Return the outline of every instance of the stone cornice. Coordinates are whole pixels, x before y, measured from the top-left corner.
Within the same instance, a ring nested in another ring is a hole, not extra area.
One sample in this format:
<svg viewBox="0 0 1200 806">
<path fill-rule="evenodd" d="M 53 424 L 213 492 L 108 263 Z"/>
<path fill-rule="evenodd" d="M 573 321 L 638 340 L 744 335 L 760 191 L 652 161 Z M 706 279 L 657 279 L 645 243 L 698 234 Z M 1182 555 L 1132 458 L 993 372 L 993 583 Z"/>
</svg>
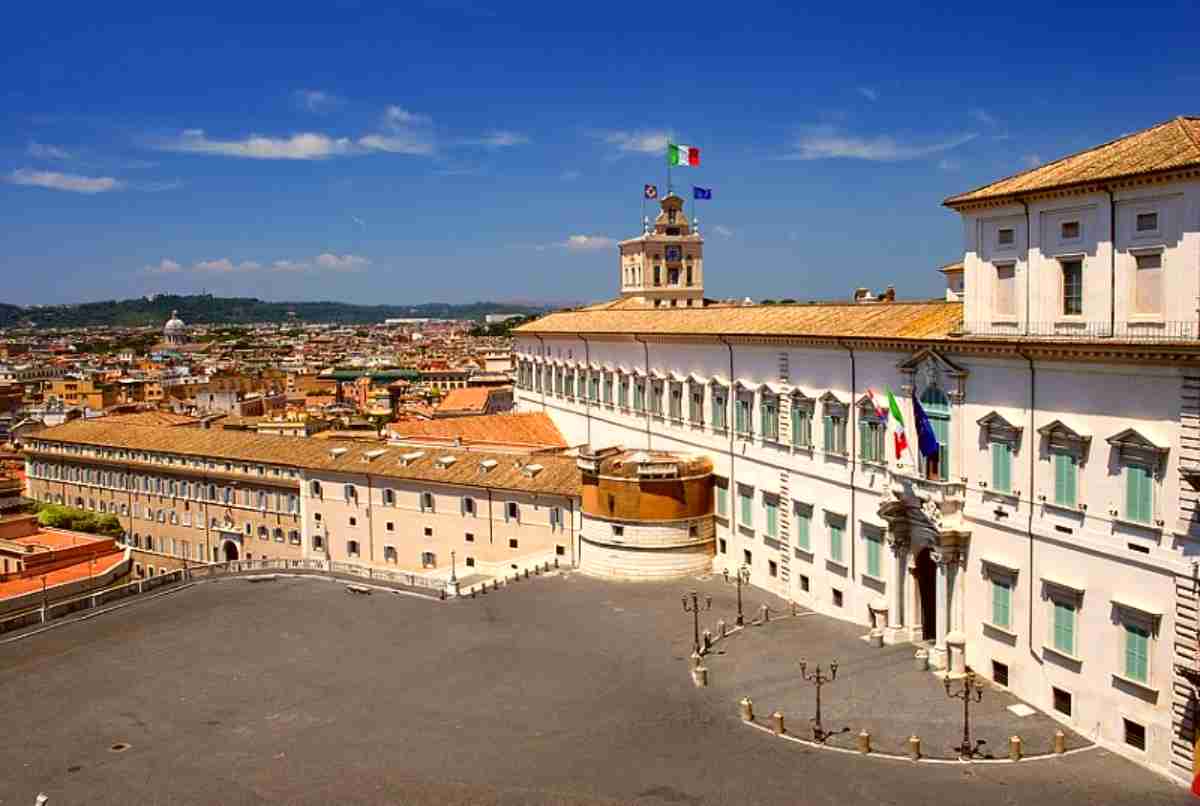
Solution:
<svg viewBox="0 0 1200 806">
<path fill-rule="evenodd" d="M 1200 170 L 1194 167 L 1147 174 L 1136 174 L 1104 180 L 1082 182 L 1055 188 L 1026 192 L 1021 192 L 954 203 L 944 202 L 943 205 L 961 213 L 972 212 L 978 210 L 1009 206 L 1022 202 L 1029 202 L 1068 197 L 1154 185 L 1164 184 L 1169 182 L 1193 180 L 1200 178 Z"/>
</svg>

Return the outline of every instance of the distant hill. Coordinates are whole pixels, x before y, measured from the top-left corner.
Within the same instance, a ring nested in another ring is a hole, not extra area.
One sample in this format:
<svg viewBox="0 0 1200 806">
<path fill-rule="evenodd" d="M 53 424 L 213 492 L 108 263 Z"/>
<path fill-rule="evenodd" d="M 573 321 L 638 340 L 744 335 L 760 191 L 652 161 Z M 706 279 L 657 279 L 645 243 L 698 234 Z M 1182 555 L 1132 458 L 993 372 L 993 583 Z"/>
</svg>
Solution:
<svg viewBox="0 0 1200 806">
<path fill-rule="evenodd" d="M 294 321 L 317 323 L 367 324 L 380 322 L 389 318 L 433 318 L 482 320 L 487 314 L 532 314 L 547 310 L 545 306 L 483 302 L 458 304 L 442 303 L 426 303 L 414 305 L 359 305 L 329 301 L 309 302 L 268 302 L 253 298 L 229 298 L 206 295 L 159 295 L 152 298 L 102 301 L 72 305 L 38 306 L 26 307 L 0 304 L 0 328 L 20 327 L 30 322 L 44 328 L 68 328 L 98 326 L 161 326 L 176 309 L 181 319 L 190 324 L 239 324 Z"/>
</svg>

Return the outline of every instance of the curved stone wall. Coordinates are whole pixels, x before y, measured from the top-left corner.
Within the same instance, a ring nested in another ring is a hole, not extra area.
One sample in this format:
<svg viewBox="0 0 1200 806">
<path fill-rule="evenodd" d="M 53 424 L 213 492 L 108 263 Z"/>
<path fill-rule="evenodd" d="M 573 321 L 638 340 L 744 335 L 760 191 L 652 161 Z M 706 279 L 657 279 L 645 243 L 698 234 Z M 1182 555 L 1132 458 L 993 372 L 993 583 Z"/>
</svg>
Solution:
<svg viewBox="0 0 1200 806">
<path fill-rule="evenodd" d="M 582 519 L 579 567 L 584 574 L 610 579 L 653 581 L 697 575 L 710 572 L 715 551 L 715 533 L 711 515 L 672 521 L 644 522 L 599 518 L 585 512 Z"/>
</svg>

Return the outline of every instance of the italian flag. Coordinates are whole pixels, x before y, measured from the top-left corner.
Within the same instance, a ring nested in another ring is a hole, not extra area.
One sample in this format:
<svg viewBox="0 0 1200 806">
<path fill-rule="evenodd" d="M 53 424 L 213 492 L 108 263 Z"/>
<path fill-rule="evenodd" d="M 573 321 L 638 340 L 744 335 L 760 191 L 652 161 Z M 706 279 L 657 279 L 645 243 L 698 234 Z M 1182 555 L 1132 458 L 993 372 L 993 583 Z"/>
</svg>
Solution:
<svg viewBox="0 0 1200 806">
<path fill-rule="evenodd" d="M 894 430 L 893 434 L 896 459 L 900 459 L 903 451 L 908 445 L 904 429 L 904 421 L 898 403 L 889 387 L 887 393 L 889 410 L 891 415 L 895 422 Z"/>
<path fill-rule="evenodd" d="M 672 166 L 684 166 L 695 167 L 700 164 L 700 152 L 698 148 L 686 145 L 669 144 L 668 149 L 668 163 Z"/>
</svg>

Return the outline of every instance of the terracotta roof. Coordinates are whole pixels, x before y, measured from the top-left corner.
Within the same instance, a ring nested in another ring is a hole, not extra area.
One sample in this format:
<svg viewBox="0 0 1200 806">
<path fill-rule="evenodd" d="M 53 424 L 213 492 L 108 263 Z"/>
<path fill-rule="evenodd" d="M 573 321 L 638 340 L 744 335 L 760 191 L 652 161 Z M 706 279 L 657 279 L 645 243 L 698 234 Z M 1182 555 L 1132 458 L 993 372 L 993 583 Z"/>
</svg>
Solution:
<svg viewBox="0 0 1200 806">
<path fill-rule="evenodd" d="M 443 397 L 437 410 L 441 412 L 456 411 L 468 411 L 482 413 L 486 411 L 491 389 L 487 387 L 469 387 L 452 389 Z"/>
<path fill-rule="evenodd" d="M 398 421 L 389 425 L 386 431 L 398 438 L 421 438 L 433 440 L 442 439 L 449 441 L 459 439 L 466 443 L 481 443 L 539 448 L 566 448 L 567 443 L 551 418 L 543 412 L 531 412 L 455 418 L 425 421 L 421 420 Z"/>
<path fill-rule="evenodd" d="M 454 450 L 439 448 L 422 451 L 423 456 L 401 465 L 402 455 L 418 449 L 347 440 L 318 440 L 281 435 L 259 434 L 255 432 L 108 425 L 102 421 L 77 421 L 39 431 L 36 440 L 165 453 L 250 463 L 262 463 L 314 471 L 338 472 L 494 488 L 577 496 L 580 484 L 578 471 L 572 459 L 552 456 L 520 457 L 509 454 Z M 518 465 L 532 463 L 542 466 L 538 473 L 523 472 Z M 498 462 L 494 468 L 484 473 L 480 463 L 492 458 Z M 456 461 L 445 466 L 437 460 L 452 455 Z"/>
<path fill-rule="evenodd" d="M 717 306 L 702 308 L 663 308 L 644 310 L 585 310 L 553 313 L 514 329 L 516 333 L 540 334 L 701 335 L 865 338 L 942 339 L 958 328 L 962 319 L 962 303 L 934 301 L 859 304 L 841 303 Z"/>
<path fill-rule="evenodd" d="M 84 561 L 32 576 L 16 578 L 0 583 L 0 601 L 29 594 L 41 590 L 44 576 L 46 589 L 51 589 L 56 586 L 85 580 L 91 577 L 102 577 L 115 569 L 124 562 L 126 552 L 122 549 L 98 555 L 92 561 Z"/>
<path fill-rule="evenodd" d="M 107 415 L 106 421 L 112 423 L 118 423 L 126 425 L 166 426 L 196 426 L 202 423 L 201 418 L 164 411 L 143 411 L 121 414 Z"/>
<path fill-rule="evenodd" d="M 1101 181 L 1200 166 L 1200 117 L 1178 117 L 1171 120 L 1000 180 L 974 190 L 950 197 L 943 204 L 952 207 L 976 201 L 993 199 Z"/>
</svg>

